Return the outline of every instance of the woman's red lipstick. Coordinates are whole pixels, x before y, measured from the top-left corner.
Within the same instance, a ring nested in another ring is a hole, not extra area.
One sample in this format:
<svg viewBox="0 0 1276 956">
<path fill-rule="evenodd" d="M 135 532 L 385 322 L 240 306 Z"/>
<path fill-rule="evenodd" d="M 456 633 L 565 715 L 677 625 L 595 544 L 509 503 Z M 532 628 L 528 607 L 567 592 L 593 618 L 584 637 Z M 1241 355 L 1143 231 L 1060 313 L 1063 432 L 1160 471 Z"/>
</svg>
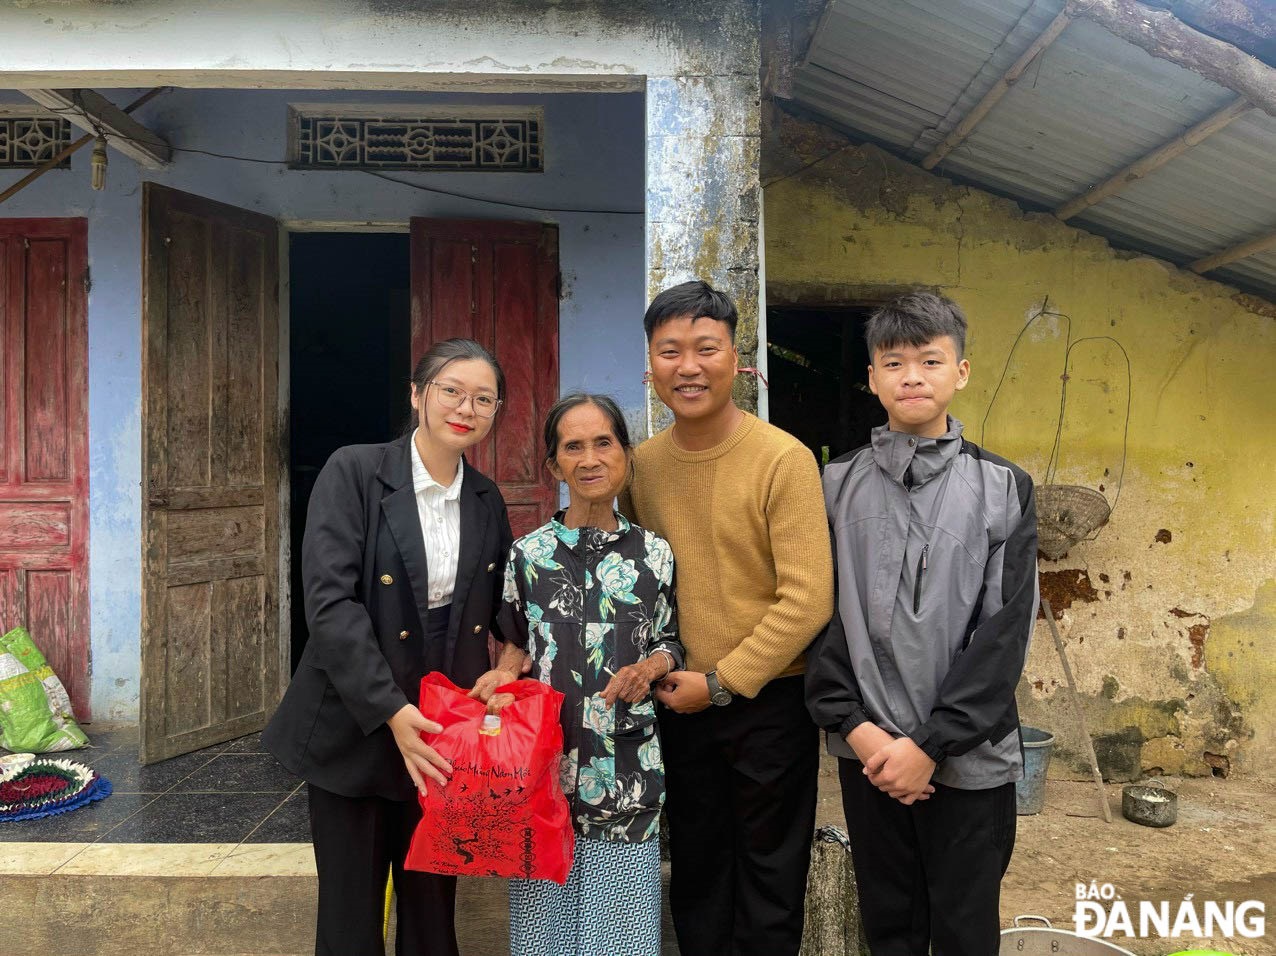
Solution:
<svg viewBox="0 0 1276 956">
<path fill-rule="evenodd" d="M 466 434 L 474 430 L 473 427 L 464 424 L 452 422 L 447 422 L 448 426 L 454 430 L 457 434 Z"/>
</svg>

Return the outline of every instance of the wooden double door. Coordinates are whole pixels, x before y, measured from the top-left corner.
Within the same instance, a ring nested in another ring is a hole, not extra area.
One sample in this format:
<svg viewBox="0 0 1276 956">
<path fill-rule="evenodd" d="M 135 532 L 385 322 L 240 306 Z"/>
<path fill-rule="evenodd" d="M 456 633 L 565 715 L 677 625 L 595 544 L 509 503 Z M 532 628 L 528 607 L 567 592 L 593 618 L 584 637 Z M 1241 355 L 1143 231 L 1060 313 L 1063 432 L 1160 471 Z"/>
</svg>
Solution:
<svg viewBox="0 0 1276 956">
<path fill-rule="evenodd" d="M 148 763 L 259 730 L 283 692 L 290 648 L 280 634 L 280 582 L 289 580 L 279 524 L 287 472 L 287 410 L 279 400 L 279 226 L 268 217 L 149 183 L 144 191 L 144 495 L 142 753 Z M 495 436 L 475 451 L 474 464 L 499 481 L 518 533 L 544 521 L 556 505 L 556 486 L 541 467 L 536 444 L 540 421 L 558 389 L 557 231 L 551 226 L 524 223 L 412 220 L 412 361 L 434 340 L 457 335 L 475 338 L 494 351 L 508 376 L 508 396 Z M 366 330 L 350 329 L 352 349 Z M 333 387 L 359 388 L 353 381 Z"/>
</svg>

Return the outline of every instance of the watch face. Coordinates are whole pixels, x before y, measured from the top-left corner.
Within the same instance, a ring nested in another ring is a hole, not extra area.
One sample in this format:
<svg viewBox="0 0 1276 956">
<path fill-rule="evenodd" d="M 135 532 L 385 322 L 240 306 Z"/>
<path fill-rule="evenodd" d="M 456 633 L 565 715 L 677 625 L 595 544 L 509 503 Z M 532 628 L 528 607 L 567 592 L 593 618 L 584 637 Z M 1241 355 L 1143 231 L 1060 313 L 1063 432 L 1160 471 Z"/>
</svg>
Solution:
<svg viewBox="0 0 1276 956">
<path fill-rule="evenodd" d="M 718 706 L 724 706 L 730 703 L 732 699 L 732 695 L 728 692 L 724 690 L 719 690 L 711 696 L 711 704 Z"/>
</svg>

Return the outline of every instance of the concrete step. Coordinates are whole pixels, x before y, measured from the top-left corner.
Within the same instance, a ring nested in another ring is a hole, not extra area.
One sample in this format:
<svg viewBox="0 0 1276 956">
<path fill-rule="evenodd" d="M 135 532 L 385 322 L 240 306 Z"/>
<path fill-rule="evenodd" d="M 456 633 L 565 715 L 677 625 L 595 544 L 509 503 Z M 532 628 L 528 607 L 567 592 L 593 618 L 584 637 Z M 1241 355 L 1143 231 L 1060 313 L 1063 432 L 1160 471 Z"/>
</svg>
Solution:
<svg viewBox="0 0 1276 956">
<path fill-rule="evenodd" d="M 0 956 L 309 956 L 313 951 L 317 886 L 311 847 L 306 844 L 164 844 L 0 843 Z M 848 854 L 839 842 L 816 838 L 813 850 L 802 956 L 847 956 L 861 952 L 853 878 Z M 505 956 L 509 953 L 507 881 L 495 879 L 464 879 L 459 883 L 456 922 L 462 956 Z M 679 956 L 667 903 L 668 863 L 662 864 L 664 895 L 662 956 Z M 388 938 L 395 936 L 392 916 Z"/>
<path fill-rule="evenodd" d="M 10 844 L 0 844 L 0 956 L 308 956 L 313 953 L 316 883 L 310 846 L 297 844 L 234 845 L 224 844 Z M 456 921 L 463 956 L 508 956 L 508 891 L 504 880 L 461 880 Z M 664 956 L 678 956 L 666 903 Z M 393 941 L 393 917 L 388 936 Z"/>
</svg>

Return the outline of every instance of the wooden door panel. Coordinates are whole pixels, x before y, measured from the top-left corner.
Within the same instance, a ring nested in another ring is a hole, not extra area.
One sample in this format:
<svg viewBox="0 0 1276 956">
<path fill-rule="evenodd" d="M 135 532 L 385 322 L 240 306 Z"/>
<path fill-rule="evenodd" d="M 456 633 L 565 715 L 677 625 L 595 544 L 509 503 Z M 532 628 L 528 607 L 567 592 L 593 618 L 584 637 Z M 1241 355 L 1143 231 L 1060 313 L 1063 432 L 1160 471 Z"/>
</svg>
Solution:
<svg viewBox="0 0 1276 956">
<path fill-rule="evenodd" d="M 213 663 L 212 632 L 212 581 L 201 582 L 167 588 L 164 597 L 164 617 L 168 637 L 158 649 L 163 656 L 163 689 L 165 696 L 165 737 L 176 738 L 200 732 L 214 721 L 210 680 Z"/>
<path fill-rule="evenodd" d="M 279 560 L 277 398 L 278 226 L 267 217 L 148 183 L 145 194 L 146 261 L 144 289 L 146 534 L 143 588 L 143 761 L 150 762 L 259 730 L 280 696 L 282 680 L 276 615 Z"/>
<path fill-rule="evenodd" d="M 222 614 L 214 625 L 223 633 L 227 661 L 257 661 L 259 666 L 252 668 L 240 667 L 236 673 L 227 668 L 224 683 L 226 715 L 232 719 L 249 718 L 259 708 L 263 695 L 263 679 L 266 648 L 265 614 L 268 607 L 262 574 L 223 579 L 215 586 L 220 589 L 216 602 Z"/>
<path fill-rule="evenodd" d="M 431 308 L 432 341 L 454 337 L 476 337 L 478 281 L 478 251 L 472 242 L 453 239 L 438 238 L 432 241 L 430 250 L 431 270 L 428 277 Z M 420 356 L 414 348 L 414 361 Z"/>
<path fill-rule="evenodd" d="M 260 554 L 265 549 L 265 530 L 268 517 L 264 506 L 196 508 L 192 509 L 173 509 L 171 505 L 166 525 L 167 566 L 170 570 L 181 564 L 190 562 L 205 563 L 209 560 L 234 556 Z"/>
<path fill-rule="evenodd" d="M 87 230 L 84 220 L 0 220 L 0 633 L 20 624 L 26 627 L 67 689 L 78 718 L 90 720 L 88 570 L 87 332 L 86 325 Z"/>
<path fill-rule="evenodd" d="M 470 463 L 499 483 L 516 536 L 543 524 L 557 509 L 557 484 L 542 466 L 539 444 L 543 419 L 558 395 L 558 261 L 557 228 L 548 224 L 493 221 L 458 221 L 413 219 L 412 224 L 412 350 L 414 363 L 435 340 L 456 336 L 474 338 L 494 353 L 506 374 L 507 394 L 492 435 L 469 454 Z"/>
<path fill-rule="evenodd" d="M 27 307 L 24 326 L 25 352 L 29 359 L 25 371 L 24 446 L 26 450 L 25 473 L 27 481 L 47 481 L 64 482 L 69 480 L 69 445 L 68 370 L 66 361 L 46 361 L 47 357 L 66 356 L 68 334 L 65 293 L 68 277 L 64 243 L 58 240 L 35 240 L 28 245 L 26 280 Z"/>
<path fill-rule="evenodd" d="M 69 666 L 81 652 L 81 637 L 73 632 L 70 609 L 75 605 L 73 571 L 43 569 L 26 571 L 26 602 L 29 633 L 42 636 L 39 644 L 46 658 L 60 677 L 66 690 L 71 697 L 87 700 L 89 692 L 87 670 L 82 667 Z"/>
<path fill-rule="evenodd" d="M 69 547 L 71 534 L 70 503 L 0 502 L 0 551 L 63 549 Z"/>
<path fill-rule="evenodd" d="M 267 292 L 262 285 L 264 278 L 257 264 L 265 260 L 266 252 L 262 247 L 263 237 L 255 232 L 236 229 L 228 246 L 232 253 L 229 259 L 226 389 L 226 437 L 225 482 L 228 487 L 262 487 L 265 481 L 264 460 L 267 426 L 274 418 L 263 418 L 263 377 L 260 371 L 268 360 L 273 367 L 275 357 L 262 355 L 263 338 L 257 332 L 260 321 L 260 304 Z"/>
<path fill-rule="evenodd" d="M 500 483 L 542 484 L 542 473 L 535 462 L 538 457 L 536 443 L 525 438 L 539 433 L 541 423 L 535 420 L 536 403 L 514 398 L 535 394 L 537 374 L 536 327 L 536 248 L 526 244 L 498 242 L 493 244 L 491 281 L 497 326 L 494 337 L 496 356 L 506 374 L 508 396 L 501 422 L 493 437 L 496 450 L 493 478 Z"/>
<path fill-rule="evenodd" d="M 184 487 L 208 487 L 211 483 L 213 376 L 210 360 L 213 354 L 209 316 L 212 292 L 208 271 L 211 267 L 211 231 L 203 221 L 178 209 L 170 217 L 165 245 L 169 258 L 168 266 L 167 313 L 165 321 L 163 396 L 165 405 L 166 453 L 159 459 L 168 465 L 162 484 L 169 489 Z"/>
</svg>

